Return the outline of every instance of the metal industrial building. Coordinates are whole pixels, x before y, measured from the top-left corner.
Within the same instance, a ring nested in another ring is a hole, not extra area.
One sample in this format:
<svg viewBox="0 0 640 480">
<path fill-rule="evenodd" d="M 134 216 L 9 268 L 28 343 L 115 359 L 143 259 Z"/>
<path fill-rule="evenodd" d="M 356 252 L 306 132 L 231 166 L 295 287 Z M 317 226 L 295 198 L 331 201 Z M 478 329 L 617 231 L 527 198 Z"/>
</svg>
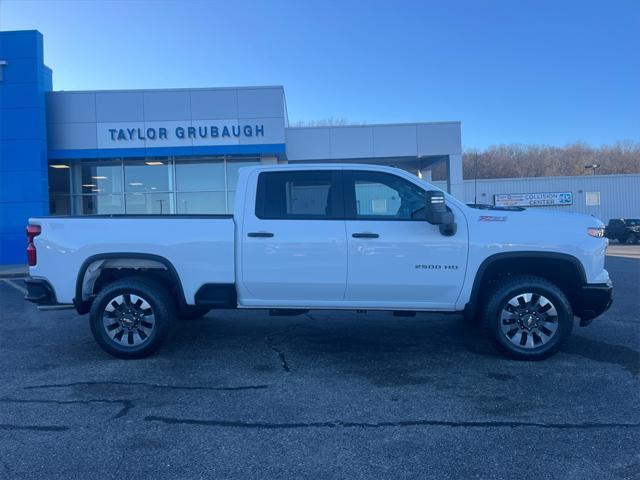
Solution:
<svg viewBox="0 0 640 480">
<path fill-rule="evenodd" d="M 481 203 L 531 201 L 532 195 L 551 208 L 595 215 L 603 219 L 640 216 L 640 175 L 462 181 L 461 122 L 429 122 L 394 124 L 320 127 L 289 127 L 284 87 L 258 87 L 101 91 L 52 91 L 52 71 L 44 63 L 43 36 L 37 31 L 0 32 L 0 265 L 25 263 L 25 225 L 29 217 L 47 215 L 221 213 L 232 212 L 238 168 L 259 163 L 270 164 L 293 162 L 355 162 L 394 165 L 429 179 L 434 163 L 446 163 L 447 180 L 435 185 L 466 201 Z"/>
<path fill-rule="evenodd" d="M 558 194 L 569 194 L 567 203 L 546 206 L 542 205 L 531 206 L 524 203 L 524 207 L 547 209 L 568 212 L 575 212 L 594 216 L 606 222 L 612 218 L 640 218 L 640 174 L 627 174 L 625 175 L 595 175 L 497 179 L 465 180 L 462 199 L 467 203 L 496 204 L 496 196 L 528 194 L 538 197 L 545 193 Z M 431 182 L 442 189 L 446 189 L 446 182 Z"/>
</svg>

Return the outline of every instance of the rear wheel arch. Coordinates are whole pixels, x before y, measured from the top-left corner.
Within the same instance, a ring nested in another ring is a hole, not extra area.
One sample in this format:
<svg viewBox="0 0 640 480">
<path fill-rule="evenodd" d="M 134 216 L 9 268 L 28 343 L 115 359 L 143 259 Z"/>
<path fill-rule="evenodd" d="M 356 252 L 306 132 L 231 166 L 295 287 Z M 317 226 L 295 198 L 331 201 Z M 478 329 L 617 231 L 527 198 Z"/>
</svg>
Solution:
<svg viewBox="0 0 640 480">
<path fill-rule="evenodd" d="M 186 304 L 186 300 L 179 275 L 171 262 L 162 256 L 151 254 L 131 252 L 108 253 L 93 255 L 84 261 L 79 270 L 76 282 L 74 304 L 79 314 L 88 313 L 91 307 L 92 297 L 107 283 L 133 276 L 140 278 L 149 277 L 160 283 L 177 295 L 177 302 L 182 305 Z M 89 269 L 97 265 L 98 273 L 90 281 L 87 276 Z"/>
</svg>

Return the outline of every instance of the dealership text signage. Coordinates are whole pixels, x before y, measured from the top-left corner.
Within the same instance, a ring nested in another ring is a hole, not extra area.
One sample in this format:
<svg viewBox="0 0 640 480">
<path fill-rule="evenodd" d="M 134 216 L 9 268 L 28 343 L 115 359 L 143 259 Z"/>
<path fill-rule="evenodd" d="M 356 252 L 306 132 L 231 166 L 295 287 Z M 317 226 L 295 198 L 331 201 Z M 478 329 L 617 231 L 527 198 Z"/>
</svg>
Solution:
<svg viewBox="0 0 640 480">
<path fill-rule="evenodd" d="M 147 141 L 145 140 L 157 141 L 177 139 L 179 140 L 190 139 L 219 139 L 223 140 L 244 137 L 264 137 L 264 124 L 249 124 L 241 125 L 232 123 L 220 125 L 178 126 L 172 128 L 157 126 L 159 127 L 108 128 L 109 138 L 112 142 L 118 142 Z"/>
<path fill-rule="evenodd" d="M 544 193 L 528 193 L 506 194 L 494 194 L 494 206 L 520 206 L 525 207 L 548 206 L 552 206 L 573 205 L 572 192 L 548 192 Z"/>
</svg>

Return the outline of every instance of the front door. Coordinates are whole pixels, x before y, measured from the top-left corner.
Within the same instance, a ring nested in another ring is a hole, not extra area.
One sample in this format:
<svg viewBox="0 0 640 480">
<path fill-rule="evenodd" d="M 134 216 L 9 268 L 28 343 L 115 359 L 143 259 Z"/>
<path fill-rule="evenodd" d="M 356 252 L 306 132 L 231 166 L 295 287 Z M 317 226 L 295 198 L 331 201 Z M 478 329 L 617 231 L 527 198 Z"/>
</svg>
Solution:
<svg viewBox="0 0 640 480">
<path fill-rule="evenodd" d="M 348 245 L 348 273 L 345 303 L 359 302 L 372 308 L 396 308 L 453 309 L 464 280 L 468 245 L 467 229 L 462 215 L 455 206 L 450 205 L 459 227 L 455 236 L 442 236 L 437 225 L 430 225 L 424 218 L 425 192 L 424 187 L 407 179 L 390 173 L 360 170 L 343 171 L 347 239 Z"/>
<path fill-rule="evenodd" d="M 289 171 L 283 170 L 258 173 L 255 212 L 247 211 L 241 233 L 242 249 L 242 283 L 245 293 L 241 303 L 253 306 L 318 306 L 342 301 L 346 287 L 347 251 L 341 178 L 341 172 L 333 170 L 311 170 Z"/>
</svg>

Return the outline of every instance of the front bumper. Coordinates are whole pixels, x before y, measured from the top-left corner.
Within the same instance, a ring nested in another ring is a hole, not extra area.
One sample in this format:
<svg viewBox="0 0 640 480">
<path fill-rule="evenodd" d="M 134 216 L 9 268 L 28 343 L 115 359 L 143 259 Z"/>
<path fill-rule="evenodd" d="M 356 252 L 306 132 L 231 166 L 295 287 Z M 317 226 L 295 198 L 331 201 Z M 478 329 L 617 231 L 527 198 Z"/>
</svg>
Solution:
<svg viewBox="0 0 640 480">
<path fill-rule="evenodd" d="M 609 309 L 613 301 L 612 292 L 613 289 L 611 280 L 605 284 L 591 284 L 583 285 L 581 289 L 581 311 L 576 314 L 581 318 L 580 326 L 588 326 L 594 319 Z"/>
<path fill-rule="evenodd" d="M 24 280 L 27 289 L 27 293 L 25 296 L 25 300 L 41 305 L 57 305 L 58 303 L 53 289 L 49 283 L 45 279 L 32 278 L 28 278 Z"/>
</svg>

